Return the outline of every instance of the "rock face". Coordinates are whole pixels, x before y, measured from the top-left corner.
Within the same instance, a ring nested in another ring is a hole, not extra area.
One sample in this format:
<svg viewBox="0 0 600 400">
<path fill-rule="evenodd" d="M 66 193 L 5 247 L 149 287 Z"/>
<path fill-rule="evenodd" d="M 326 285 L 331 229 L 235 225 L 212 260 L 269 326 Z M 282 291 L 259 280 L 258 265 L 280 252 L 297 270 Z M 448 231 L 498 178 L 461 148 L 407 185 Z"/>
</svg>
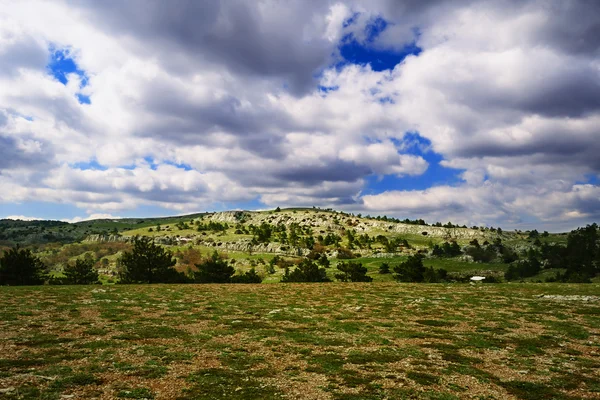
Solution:
<svg viewBox="0 0 600 400">
<path fill-rule="evenodd" d="M 90 235 L 83 241 L 86 242 L 130 242 L 132 239 L 132 237 L 128 237 L 119 235 L 109 235 L 93 234 L 95 235 Z"/>
<path fill-rule="evenodd" d="M 294 256 L 307 256 L 310 250 L 301 248 L 293 247 L 274 242 L 252 245 L 250 239 L 243 239 L 235 242 L 210 242 L 198 241 L 197 243 L 202 245 L 214 247 L 216 249 L 225 250 L 254 253 L 271 253 Z"/>
<path fill-rule="evenodd" d="M 487 239 L 497 237 L 498 233 L 467 228 L 449 228 L 407 224 L 371 219 L 360 218 L 338 213 L 315 210 L 297 211 L 287 211 L 268 213 L 263 213 L 244 211 L 233 211 L 219 212 L 208 215 L 205 219 L 210 221 L 233 224 L 244 220 L 255 225 L 259 225 L 264 222 L 274 225 L 281 224 L 288 225 L 295 223 L 301 226 L 309 226 L 315 230 L 315 234 L 324 233 L 318 231 L 338 231 L 344 229 L 354 229 L 359 233 L 368 233 L 374 230 L 390 233 L 422 235 L 432 237 L 448 239 Z"/>
<path fill-rule="evenodd" d="M 251 214 L 256 214 L 244 211 L 226 211 L 224 212 L 220 212 L 214 213 L 210 215 L 205 218 L 207 220 L 224 223 L 234 224 L 239 222 L 243 220 L 244 216 Z"/>
</svg>

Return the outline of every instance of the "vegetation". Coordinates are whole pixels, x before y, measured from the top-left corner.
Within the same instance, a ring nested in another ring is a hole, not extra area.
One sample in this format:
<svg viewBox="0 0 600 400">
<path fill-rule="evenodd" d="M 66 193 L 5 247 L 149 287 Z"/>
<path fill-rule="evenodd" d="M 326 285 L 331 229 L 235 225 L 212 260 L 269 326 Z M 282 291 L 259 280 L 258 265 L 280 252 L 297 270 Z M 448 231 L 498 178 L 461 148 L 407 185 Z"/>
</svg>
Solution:
<svg viewBox="0 0 600 400">
<path fill-rule="evenodd" d="M 389 264 L 385 262 L 383 262 L 379 267 L 379 274 L 389 274 L 391 273 Z"/>
<path fill-rule="evenodd" d="M 197 270 L 193 274 L 195 283 L 230 283 L 231 279 L 235 272 L 235 270 L 226 260 L 221 258 L 217 252 L 215 251 L 211 257 L 200 264 L 196 264 Z"/>
<path fill-rule="evenodd" d="M 9 399 L 108 398 L 184 399 L 309 398 L 354 399 L 412 398 L 434 399 L 477 398 L 571 399 L 597 397 L 599 310 L 600 237 L 596 224 L 564 234 L 504 231 L 498 228 L 464 228 L 452 223 L 426 225 L 424 221 L 402 221 L 383 216 L 367 217 L 330 210 L 296 208 L 261 212 L 207 213 L 160 219 L 102 220 L 71 224 L 48 221 L 0 221 L 0 285 L 55 283 L 86 284 L 101 280 L 103 287 L 0 287 L 0 349 L 0 397 Z M 492 285 L 467 285 L 473 275 L 485 276 L 484 283 L 506 280 L 529 282 Z M 115 283 L 182 282 L 188 285 L 111 285 Z M 580 285 L 561 282 L 589 282 Z"/>
<path fill-rule="evenodd" d="M 0 330 L 2 334 L 0 362 L 1 399 L 117 398 L 136 399 L 429 399 L 483 398 L 492 399 L 598 399 L 598 336 L 600 332 L 600 308 L 597 300 L 583 301 L 599 294 L 598 285 L 534 284 L 489 285 L 482 288 L 468 285 L 375 283 L 367 284 L 344 283 L 267 285 L 138 285 L 38 287 L 0 287 Z"/>
<path fill-rule="evenodd" d="M 5 252 L 0 260 L 0 285 L 9 285 L 13 286 L 22 285 L 36 285 L 43 284 L 46 276 L 45 266 L 38 257 L 32 254 L 31 250 L 27 249 L 22 249 L 17 246 Z"/>
<path fill-rule="evenodd" d="M 442 257 L 455 257 L 461 255 L 462 251 L 460 247 L 456 241 L 452 241 L 451 243 L 445 242 L 440 246 L 436 244 L 433 246 L 432 253 L 433 256 Z"/>
<path fill-rule="evenodd" d="M 394 278 L 400 282 L 430 282 L 428 283 L 440 282 L 446 279 L 447 275 L 447 271 L 443 269 L 439 269 L 435 270 L 431 267 L 426 268 L 423 264 L 423 257 L 419 255 L 415 256 L 409 256 L 407 260 L 394 267 L 393 269 L 395 273 Z"/>
<path fill-rule="evenodd" d="M 154 244 L 171 253 L 164 276 L 151 279 L 162 282 L 194 282 L 197 266 L 209 261 L 214 251 L 233 269 L 227 282 L 246 280 L 269 283 L 279 282 L 306 258 L 316 264 L 328 280 L 348 279 L 351 274 L 336 268 L 349 260 L 359 262 L 367 271 L 364 275 L 376 281 L 393 281 L 392 266 L 398 266 L 412 256 L 421 256 L 425 270 L 416 273 L 416 280 L 460 282 L 468 281 L 469 274 L 486 276 L 487 280 L 511 280 L 577 282 L 600 282 L 597 226 L 593 225 L 563 234 L 540 233 L 536 230 L 508 232 L 499 228 L 475 226 L 467 229 L 451 222 L 427 225 L 424 221 L 409 221 L 383 216 L 365 216 L 316 208 L 309 209 L 298 208 L 259 212 L 238 211 L 219 213 L 206 213 L 164 218 L 84 221 L 76 224 L 53 221 L 0 221 L 0 254 L 19 244 L 44 264 L 45 281 L 51 283 L 67 283 L 66 272 L 72 269 L 80 258 L 92 264 L 102 283 L 130 282 L 148 282 L 147 278 L 131 275 L 128 279 L 123 262 L 132 251 L 137 237 L 151 239 Z M 398 279 L 407 279 L 401 273 L 394 273 Z"/>
<path fill-rule="evenodd" d="M 337 269 L 341 272 L 335 274 L 335 278 L 340 281 L 345 282 L 372 282 L 374 278 L 367 276 L 367 268 L 358 262 L 342 262 L 337 265 Z"/>
<path fill-rule="evenodd" d="M 263 279 L 259 276 L 254 268 L 250 269 L 250 270 L 238 275 L 234 275 L 231 279 L 231 283 L 245 283 L 243 284 L 261 283 Z"/>
<path fill-rule="evenodd" d="M 80 284 L 84 285 L 95 284 L 101 283 L 99 281 L 99 275 L 97 271 L 94 267 L 94 262 L 90 257 L 85 259 L 77 259 L 74 264 L 70 264 L 66 267 L 64 271 L 66 284 Z"/>
<path fill-rule="evenodd" d="M 299 263 L 290 273 L 289 268 L 285 268 L 285 273 L 280 282 L 329 282 L 330 280 L 327 276 L 326 270 L 323 268 L 319 268 L 317 264 L 308 259 L 306 259 Z"/>
<path fill-rule="evenodd" d="M 143 237 L 139 237 L 134 239 L 132 251 L 124 253 L 120 259 L 121 270 L 120 271 L 120 279 L 121 283 L 168 283 L 185 281 L 184 276 L 173 268 L 176 262 L 172 257 L 171 252 L 153 242 L 151 238 Z"/>
</svg>

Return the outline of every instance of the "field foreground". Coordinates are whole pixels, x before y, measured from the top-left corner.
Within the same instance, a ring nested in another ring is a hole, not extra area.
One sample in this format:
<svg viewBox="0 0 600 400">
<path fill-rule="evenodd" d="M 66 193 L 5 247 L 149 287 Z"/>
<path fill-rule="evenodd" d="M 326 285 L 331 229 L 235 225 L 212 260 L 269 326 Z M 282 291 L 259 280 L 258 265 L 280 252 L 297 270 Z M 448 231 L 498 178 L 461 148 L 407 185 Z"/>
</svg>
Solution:
<svg viewBox="0 0 600 400">
<path fill-rule="evenodd" d="M 600 398 L 600 285 L 518 284 L 486 285 L 372 283 L 368 284 L 333 284 L 225 285 L 169 285 L 0 288 L 0 399 L 42 398 L 255 399 L 392 399 L 403 398 L 444 399 L 465 398 L 488 399 L 565 399 Z"/>
</svg>

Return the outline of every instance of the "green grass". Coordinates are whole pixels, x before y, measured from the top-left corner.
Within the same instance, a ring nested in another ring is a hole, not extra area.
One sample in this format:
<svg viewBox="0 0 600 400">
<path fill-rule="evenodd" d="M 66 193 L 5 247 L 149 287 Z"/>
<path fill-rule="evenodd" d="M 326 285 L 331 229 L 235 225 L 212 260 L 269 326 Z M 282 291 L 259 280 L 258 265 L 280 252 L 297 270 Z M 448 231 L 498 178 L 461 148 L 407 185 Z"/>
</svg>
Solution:
<svg viewBox="0 0 600 400">
<path fill-rule="evenodd" d="M 90 286 L 46 287 L 0 287 L 0 333 L 0 388 L 11 387 L 11 391 L 0 395 L 7 399 L 60 399 L 63 395 L 81 398 L 215 399 L 282 398 L 382 399 L 389 398 L 442 399 L 464 398 L 469 393 L 486 393 L 490 398 L 555 399 L 594 398 L 600 393 L 597 378 L 600 329 L 600 306 L 595 302 L 562 302 L 539 298 L 539 294 L 590 295 L 599 293 L 600 285 L 532 284 L 465 285 L 461 284 L 401 284 L 387 282 L 364 284 L 193 285 L 114 285 L 101 292 Z"/>
</svg>

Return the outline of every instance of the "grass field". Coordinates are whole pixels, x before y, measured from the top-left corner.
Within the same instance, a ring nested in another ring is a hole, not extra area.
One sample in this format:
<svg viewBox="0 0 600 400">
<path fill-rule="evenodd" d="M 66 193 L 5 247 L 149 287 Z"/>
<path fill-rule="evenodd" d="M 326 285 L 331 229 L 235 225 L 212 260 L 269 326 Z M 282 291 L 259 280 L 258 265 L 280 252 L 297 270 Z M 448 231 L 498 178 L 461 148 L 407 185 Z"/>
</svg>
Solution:
<svg viewBox="0 0 600 400">
<path fill-rule="evenodd" d="M 402 398 L 437 399 L 565 399 L 600 398 L 600 303 L 597 298 L 562 300 L 537 297 L 542 294 L 575 295 L 600 295 L 600 285 L 534 284 L 466 285 L 454 284 L 403 284 L 391 283 L 347 284 L 227 285 L 154 285 L 134 286 L 0 287 L 0 399 L 122 398 L 139 399 L 393 399 Z"/>
</svg>

